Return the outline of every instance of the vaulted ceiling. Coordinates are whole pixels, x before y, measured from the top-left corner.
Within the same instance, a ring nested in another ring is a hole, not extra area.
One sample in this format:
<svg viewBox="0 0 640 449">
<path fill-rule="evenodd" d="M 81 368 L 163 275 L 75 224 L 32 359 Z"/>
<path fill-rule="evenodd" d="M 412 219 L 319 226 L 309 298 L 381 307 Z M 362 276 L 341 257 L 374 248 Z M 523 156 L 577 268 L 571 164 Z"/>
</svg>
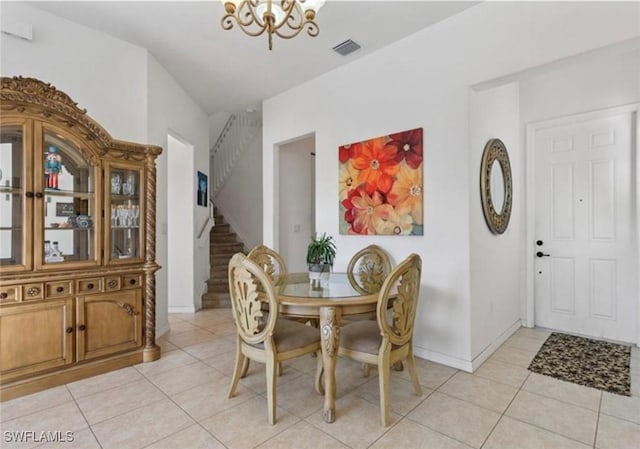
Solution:
<svg viewBox="0 0 640 449">
<path fill-rule="evenodd" d="M 258 108 L 261 101 L 356 59 L 464 10 L 478 2 L 441 1 L 346 1 L 328 0 L 316 17 L 321 32 L 315 39 L 303 34 L 291 40 L 275 38 L 273 51 L 269 51 L 266 36 L 249 37 L 237 28 L 227 31 L 221 28 L 220 21 L 224 13 L 223 4 L 219 0 L 189 2 L 184 1 L 164 2 L 35 2 L 30 4 L 49 12 L 145 48 L 160 62 L 208 114 L 224 111 L 235 112 L 248 108 Z M 345 57 L 334 52 L 331 48 L 347 39 L 351 39 L 362 45 L 361 49 Z"/>
</svg>

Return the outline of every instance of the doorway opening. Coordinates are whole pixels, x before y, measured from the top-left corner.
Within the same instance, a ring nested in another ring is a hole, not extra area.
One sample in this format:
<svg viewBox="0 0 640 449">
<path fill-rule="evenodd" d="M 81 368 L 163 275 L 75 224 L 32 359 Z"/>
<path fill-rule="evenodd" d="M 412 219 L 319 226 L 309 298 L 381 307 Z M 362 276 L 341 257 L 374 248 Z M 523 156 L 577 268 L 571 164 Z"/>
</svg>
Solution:
<svg viewBox="0 0 640 449">
<path fill-rule="evenodd" d="M 277 219 L 278 251 L 287 263 L 287 267 L 290 272 L 307 271 L 306 258 L 306 251 L 310 237 L 315 231 L 315 135 L 311 135 L 280 145 L 278 153 L 278 208 Z"/>
</svg>

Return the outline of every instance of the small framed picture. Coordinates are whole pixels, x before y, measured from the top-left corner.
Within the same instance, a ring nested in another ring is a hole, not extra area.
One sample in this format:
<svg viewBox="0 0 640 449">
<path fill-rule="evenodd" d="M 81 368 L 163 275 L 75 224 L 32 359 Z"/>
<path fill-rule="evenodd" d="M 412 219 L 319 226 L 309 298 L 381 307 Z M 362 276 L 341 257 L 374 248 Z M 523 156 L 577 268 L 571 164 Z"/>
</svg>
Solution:
<svg viewBox="0 0 640 449">
<path fill-rule="evenodd" d="M 74 205 L 73 203 L 61 202 L 57 202 L 56 205 L 56 216 L 67 217 L 76 215 Z"/>
<path fill-rule="evenodd" d="M 197 173 L 197 205 L 200 206 L 207 207 L 207 202 L 208 188 L 207 175 L 199 171 Z"/>
</svg>

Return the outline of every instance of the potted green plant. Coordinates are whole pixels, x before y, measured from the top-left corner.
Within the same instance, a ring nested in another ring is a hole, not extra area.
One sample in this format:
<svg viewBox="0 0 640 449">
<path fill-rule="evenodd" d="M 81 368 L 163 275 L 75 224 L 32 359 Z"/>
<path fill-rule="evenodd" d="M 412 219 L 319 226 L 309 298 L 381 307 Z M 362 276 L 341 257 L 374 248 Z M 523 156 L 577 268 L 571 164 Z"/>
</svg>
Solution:
<svg viewBox="0 0 640 449">
<path fill-rule="evenodd" d="M 307 253 L 307 261 L 310 279 L 319 279 L 322 272 L 323 273 L 328 273 L 333 265 L 336 253 L 336 247 L 332 236 L 328 236 L 324 233 L 320 234 L 316 233 L 316 235 L 311 237 Z"/>
</svg>

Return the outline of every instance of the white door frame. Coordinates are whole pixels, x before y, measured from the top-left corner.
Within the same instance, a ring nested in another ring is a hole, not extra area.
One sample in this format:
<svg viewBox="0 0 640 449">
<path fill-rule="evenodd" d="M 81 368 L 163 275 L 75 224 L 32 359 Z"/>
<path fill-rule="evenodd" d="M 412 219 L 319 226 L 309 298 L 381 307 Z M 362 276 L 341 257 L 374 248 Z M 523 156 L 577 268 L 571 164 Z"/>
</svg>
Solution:
<svg viewBox="0 0 640 449">
<path fill-rule="evenodd" d="M 536 249 L 534 244 L 535 240 L 535 137 L 536 131 L 546 128 L 565 125 L 602 118 L 615 114 L 629 113 L 635 115 L 635 133 L 632 137 L 631 157 L 635 164 L 635 172 L 632 179 L 636 189 L 636 205 L 635 209 L 636 221 L 636 256 L 638 260 L 638 280 L 640 278 L 640 155 L 638 149 L 638 142 L 640 142 L 640 103 L 632 103 L 632 104 L 552 119 L 526 124 L 526 216 L 525 249 L 524 254 L 526 259 L 525 286 L 525 316 L 523 325 L 527 327 L 535 327 L 535 287 L 534 278 Z M 640 284 L 637 290 L 636 345 L 640 346 Z"/>
</svg>

